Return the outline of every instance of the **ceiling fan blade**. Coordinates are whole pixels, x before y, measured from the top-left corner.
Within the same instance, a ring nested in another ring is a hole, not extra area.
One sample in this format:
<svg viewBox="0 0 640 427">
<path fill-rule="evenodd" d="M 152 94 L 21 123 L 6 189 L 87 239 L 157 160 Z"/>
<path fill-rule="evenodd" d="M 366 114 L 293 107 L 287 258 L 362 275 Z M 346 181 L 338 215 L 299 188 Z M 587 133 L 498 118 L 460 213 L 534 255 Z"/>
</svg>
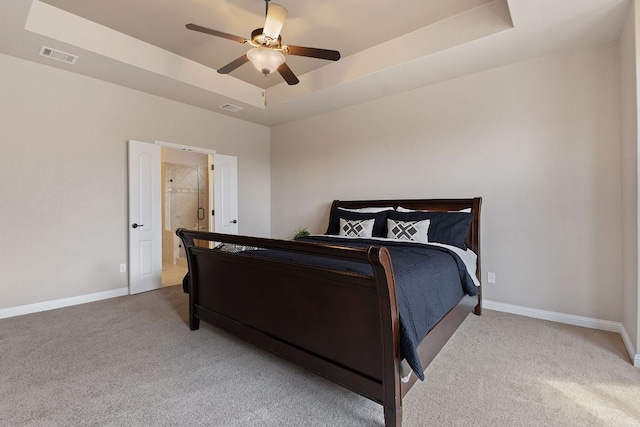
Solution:
<svg viewBox="0 0 640 427">
<path fill-rule="evenodd" d="M 340 52 L 335 50 L 295 46 L 288 45 L 286 50 L 288 54 L 298 56 L 310 57 L 329 60 L 336 61 L 340 59 Z"/>
<path fill-rule="evenodd" d="M 247 41 L 244 38 L 230 34 L 219 31 L 204 27 L 191 23 L 186 25 L 186 28 L 190 30 L 196 31 L 215 36 L 239 42 L 240 43 L 244 43 Z"/>
<path fill-rule="evenodd" d="M 277 39 L 280 34 L 283 25 L 288 13 L 287 9 L 278 4 L 272 3 L 270 4 L 267 2 L 268 7 L 266 16 L 265 23 L 262 33 L 273 39 Z"/>
<path fill-rule="evenodd" d="M 245 54 L 233 61 L 217 70 L 218 73 L 223 74 L 227 74 L 244 64 L 249 61 L 249 59 L 246 54 Z"/>
<path fill-rule="evenodd" d="M 284 79 L 289 85 L 295 85 L 300 82 L 299 81 L 299 80 L 292 71 L 289 66 L 285 63 L 283 63 L 277 69 Z"/>
</svg>

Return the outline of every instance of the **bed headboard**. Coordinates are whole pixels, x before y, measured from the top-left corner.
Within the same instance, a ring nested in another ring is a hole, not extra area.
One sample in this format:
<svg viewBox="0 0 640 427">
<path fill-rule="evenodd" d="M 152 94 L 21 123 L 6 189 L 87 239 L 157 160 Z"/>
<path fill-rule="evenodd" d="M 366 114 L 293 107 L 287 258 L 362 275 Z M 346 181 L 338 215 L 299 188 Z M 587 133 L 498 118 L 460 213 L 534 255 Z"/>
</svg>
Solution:
<svg viewBox="0 0 640 427">
<path fill-rule="evenodd" d="M 400 206 L 408 209 L 423 210 L 446 211 L 455 211 L 470 208 L 473 218 L 466 240 L 467 246 L 477 254 L 477 277 L 481 281 L 480 258 L 481 254 L 480 235 L 480 213 L 482 197 L 467 199 L 411 199 L 389 200 L 370 200 L 348 201 L 334 200 L 332 204 L 331 216 L 337 207 L 351 209 L 367 207 L 392 207 L 396 208 Z"/>
</svg>

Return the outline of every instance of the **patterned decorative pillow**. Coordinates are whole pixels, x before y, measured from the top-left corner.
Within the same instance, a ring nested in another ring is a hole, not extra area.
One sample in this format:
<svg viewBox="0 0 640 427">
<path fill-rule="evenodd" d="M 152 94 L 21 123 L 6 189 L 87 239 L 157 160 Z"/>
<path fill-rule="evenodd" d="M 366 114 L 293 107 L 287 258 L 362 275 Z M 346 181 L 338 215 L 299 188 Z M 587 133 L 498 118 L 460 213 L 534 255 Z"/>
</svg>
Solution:
<svg viewBox="0 0 640 427">
<path fill-rule="evenodd" d="M 397 212 L 390 212 L 387 216 L 388 219 L 404 221 L 413 221 L 430 220 L 430 224 L 428 232 L 428 241 L 441 243 L 459 247 L 465 251 L 467 248 L 465 242 L 466 237 L 468 233 L 473 219 L 473 215 L 469 213 L 457 212 L 411 212 L 407 213 Z"/>
<path fill-rule="evenodd" d="M 234 253 L 238 253 L 246 251 L 259 250 L 264 250 L 264 248 L 249 246 L 240 245 L 229 243 L 219 243 L 214 249 L 221 250 L 219 251 Z"/>
<path fill-rule="evenodd" d="M 355 237 L 368 238 L 372 237 L 372 235 L 375 219 L 350 220 L 342 218 L 340 218 L 339 236 Z"/>
<path fill-rule="evenodd" d="M 430 223 L 429 219 L 413 221 L 403 221 L 391 219 L 387 219 L 387 230 L 388 228 L 387 238 L 402 240 L 408 240 L 423 243 L 428 243 L 428 231 Z"/>
<path fill-rule="evenodd" d="M 372 237 L 385 237 L 387 232 L 386 229 L 386 219 L 388 210 L 374 213 L 368 212 L 354 212 L 346 211 L 341 208 L 334 208 L 331 213 L 328 228 L 326 234 L 329 235 L 339 235 L 340 227 L 340 219 L 351 220 L 362 220 L 375 219 Z"/>
</svg>

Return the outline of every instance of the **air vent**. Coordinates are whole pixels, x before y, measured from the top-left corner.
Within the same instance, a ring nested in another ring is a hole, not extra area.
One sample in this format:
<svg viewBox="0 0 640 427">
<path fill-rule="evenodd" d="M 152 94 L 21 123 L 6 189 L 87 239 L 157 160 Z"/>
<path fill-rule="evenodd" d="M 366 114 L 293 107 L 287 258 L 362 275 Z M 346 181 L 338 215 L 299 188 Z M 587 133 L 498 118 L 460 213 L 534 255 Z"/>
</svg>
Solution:
<svg viewBox="0 0 640 427">
<path fill-rule="evenodd" d="M 243 109 L 242 107 L 233 104 L 227 103 L 222 105 L 221 104 L 220 108 L 231 112 L 237 112 Z"/>
<path fill-rule="evenodd" d="M 70 54 L 54 49 L 44 46 L 43 45 L 40 51 L 40 55 L 46 57 L 63 62 L 70 64 L 74 64 L 77 60 L 78 56 Z"/>
</svg>

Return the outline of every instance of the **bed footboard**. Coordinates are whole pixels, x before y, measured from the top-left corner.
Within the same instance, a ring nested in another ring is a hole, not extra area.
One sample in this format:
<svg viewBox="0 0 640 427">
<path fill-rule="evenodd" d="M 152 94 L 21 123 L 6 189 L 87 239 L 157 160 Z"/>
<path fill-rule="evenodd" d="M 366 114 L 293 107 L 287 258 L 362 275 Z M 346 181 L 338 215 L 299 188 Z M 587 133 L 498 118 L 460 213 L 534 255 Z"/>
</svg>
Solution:
<svg viewBox="0 0 640 427">
<path fill-rule="evenodd" d="M 356 249 L 297 242 L 189 231 L 182 229 L 176 231 L 185 245 L 189 267 L 189 327 L 197 330 L 201 319 L 285 358 L 383 405 L 387 426 L 399 425 L 401 414 L 399 327 L 394 280 L 389 253 L 385 248 Z M 370 274 L 359 274 L 260 258 L 243 253 L 236 253 L 194 246 L 194 240 L 220 242 L 254 248 L 288 251 L 361 263 L 370 265 Z"/>
</svg>

